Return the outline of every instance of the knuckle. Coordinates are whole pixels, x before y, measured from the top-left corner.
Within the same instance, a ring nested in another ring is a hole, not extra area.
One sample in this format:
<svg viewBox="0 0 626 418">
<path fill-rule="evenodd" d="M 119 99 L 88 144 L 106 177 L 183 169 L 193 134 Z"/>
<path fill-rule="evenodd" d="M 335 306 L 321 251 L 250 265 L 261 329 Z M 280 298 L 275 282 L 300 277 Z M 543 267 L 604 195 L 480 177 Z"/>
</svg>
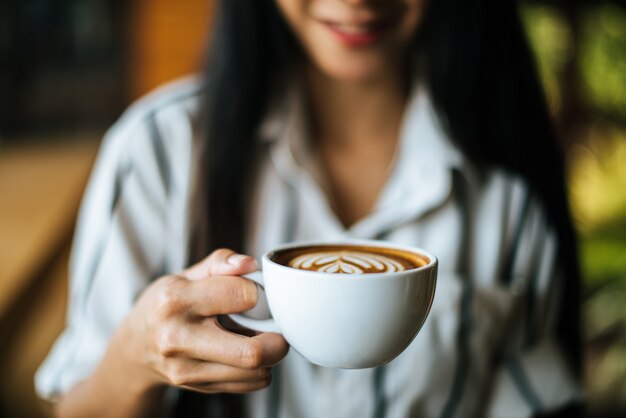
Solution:
<svg viewBox="0 0 626 418">
<path fill-rule="evenodd" d="M 212 253 L 210 258 L 215 261 L 222 260 L 224 260 L 233 253 L 233 251 L 227 248 L 219 248 Z"/>
<path fill-rule="evenodd" d="M 157 347 L 160 354 L 164 357 L 171 357 L 178 353 L 178 332 L 175 327 L 171 326 L 165 326 L 158 332 L 157 339 Z"/>
<path fill-rule="evenodd" d="M 178 386 L 182 386 L 188 384 L 188 379 L 186 370 L 177 362 L 175 362 L 170 365 L 168 372 L 168 377 L 172 385 Z"/>
<path fill-rule="evenodd" d="M 208 275 L 215 275 L 219 274 L 220 268 L 221 266 L 223 269 L 223 265 L 227 263 L 227 260 L 233 252 L 232 250 L 225 248 L 221 248 L 212 252 L 208 259 Z"/>
<path fill-rule="evenodd" d="M 263 353 L 262 349 L 260 345 L 256 340 L 250 339 L 247 344 L 242 345 L 239 354 L 240 358 L 239 359 L 243 367 L 248 368 L 259 368 L 263 363 Z"/>
<path fill-rule="evenodd" d="M 156 302 L 155 311 L 160 317 L 165 319 L 170 318 L 180 312 L 182 305 L 182 301 L 180 295 L 180 285 L 177 280 L 170 280 L 162 286 L 158 293 Z"/>
</svg>

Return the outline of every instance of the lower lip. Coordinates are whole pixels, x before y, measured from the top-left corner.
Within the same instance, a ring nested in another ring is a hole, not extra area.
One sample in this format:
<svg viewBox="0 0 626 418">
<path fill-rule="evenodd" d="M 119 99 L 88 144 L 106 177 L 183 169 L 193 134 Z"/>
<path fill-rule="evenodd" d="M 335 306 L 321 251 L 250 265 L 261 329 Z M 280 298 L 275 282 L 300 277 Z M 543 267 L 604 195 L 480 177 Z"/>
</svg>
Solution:
<svg viewBox="0 0 626 418">
<path fill-rule="evenodd" d="M 325 23 L 326 27 L 341 41 L 349 47 L 366 47 L 372 45 L 382 38 L 386 31 L 385 27 L 376 29 L 366 32 L 356 34 L 343 32 L 337 27 L 331 24 Z"/>
</svg>

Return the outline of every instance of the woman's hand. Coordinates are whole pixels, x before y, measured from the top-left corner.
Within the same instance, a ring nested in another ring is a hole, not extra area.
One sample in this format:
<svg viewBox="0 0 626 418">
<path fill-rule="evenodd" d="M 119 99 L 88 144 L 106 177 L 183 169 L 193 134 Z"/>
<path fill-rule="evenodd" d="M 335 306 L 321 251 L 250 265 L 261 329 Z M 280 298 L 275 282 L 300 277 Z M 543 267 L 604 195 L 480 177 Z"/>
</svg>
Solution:
<svg viewBox="0 0 626 418">
<path fill-rule="evenodd" d="M 207 258 L 178 275 L 166 276 L 156 281 L 143 292 L 131 314 L 116 336 L 124 348 L 122 352 L 128 364 L 136 370 L 146 387 L 167 384 L 206 393 L 227 392 L 239 393 L 257 390 L 270 385 L 270 369 L 288 353 L 288 345 L 280 334 L 264 333 L 249 337 L 233 333 L 223 328 L 218 321 L 218 315 L 242 312 L 253 308 L 257 301 L 257 289 L 255 284 L 238 276 L 255 270 L 258 266 L 253 258 L 237 254 L 230 250 L 221 249 L 214 252 Z"/>
<path fill-rule="evenodd" d="M 170 385 L 206 393 L 227 392 L 239 393 L 253 391 L 267 386 L 270 382 L 270 369 L 288 353 L 288 345 L 280 334 L 263 333 L 248 337 L 225 330 L 218 322 L 218 315 L 247 311 L 255 306 L 257 301 L 256 284 L 237 276 L 255 270 L 258 266 L 253 258 L 222 249 L 216 251 L 204 260 L 179 274 L 162 277 L 149 286 L 141 295 L 130 314 L 115 334 L 101 363 L 88 378 L 72 387 L 56 404 L 55 412 L 58 417 L 101 417 L 130 418 L 161 416 L 164 388 Z"/>
</svg>

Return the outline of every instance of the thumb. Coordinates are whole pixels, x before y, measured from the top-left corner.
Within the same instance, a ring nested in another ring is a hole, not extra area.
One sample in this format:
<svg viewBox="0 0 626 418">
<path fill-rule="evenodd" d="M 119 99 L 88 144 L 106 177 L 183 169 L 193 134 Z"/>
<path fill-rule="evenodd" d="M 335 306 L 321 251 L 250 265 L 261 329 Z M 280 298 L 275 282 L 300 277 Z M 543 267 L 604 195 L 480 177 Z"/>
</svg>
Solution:
<svg viewBox="0 0 626 418">
<path fill-rule="evenodd" d="M 237 253 L 229 249 L 218 249 L 210 254 L 209 256 L 199 262 L 188 268 L 183 272 L 183 276 L 190 280 L 200 280 L 211 276 L 222 275 L 227 275 L 236 276 L 252 272 L 258 269 L 258 262 L 252 257 Z"/>
</svg>

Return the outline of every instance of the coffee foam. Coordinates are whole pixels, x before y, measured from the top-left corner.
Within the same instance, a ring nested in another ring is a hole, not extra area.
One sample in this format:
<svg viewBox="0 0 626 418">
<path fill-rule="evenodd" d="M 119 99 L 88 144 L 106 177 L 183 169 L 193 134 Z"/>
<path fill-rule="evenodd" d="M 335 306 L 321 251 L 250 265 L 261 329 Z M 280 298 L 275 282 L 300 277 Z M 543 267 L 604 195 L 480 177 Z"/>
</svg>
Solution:
<svg viewBox="0 0 626 418">
<path fill-rule="evenodd" d="M 395 272 L 407 270 L 406 268 L 399 262 L 387 256 L 355 251 L 343 251 L 339 253 L 320 252 L 305 254 L 295 258 L 289 262 L 289 266 L 294 268 L 329 273 L 355 274 L 372 273 Z"/>
<path fill-rule="evenodd" d="M 424 266 L 429 262 L 417 254 L 397 249 L 346 245 L 345 246 L 337 245 L 335 246 L 322 246 L 302 247 L 279 252 L 273 257 L 274 261 L 292 268 L 318 272 L 338 274 L 365 274 L 376 273 L 399 272 Z"/>
</svg>

